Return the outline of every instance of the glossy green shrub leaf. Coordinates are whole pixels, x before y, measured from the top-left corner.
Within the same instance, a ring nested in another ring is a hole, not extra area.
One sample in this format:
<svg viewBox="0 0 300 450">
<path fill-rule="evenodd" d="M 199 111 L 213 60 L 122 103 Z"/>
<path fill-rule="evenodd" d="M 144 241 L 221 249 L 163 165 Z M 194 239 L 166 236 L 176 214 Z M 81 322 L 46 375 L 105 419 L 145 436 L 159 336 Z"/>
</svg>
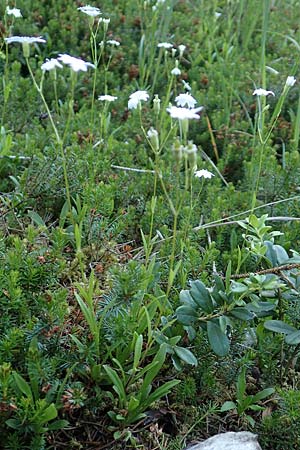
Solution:
<svg viewBox="0 0 300 450">
<path fill-rule="evenodd" d="M 267 330 L 272 331 L 278 333 L 287 334 L 287 335 L 296 331 L 297 331 L 296 328 L 282 321 L 278 320 L 269 320 L 264 323 L 264 326 Z"/>
<path fill-rule="evenodd" d="M 214 309 L 214 308 L 211 297 L 209 292 L 205 286 L 201 281 L 197 280 L 193 282 L 192 281 L 191 286 L 190 293 L 193 299 L 200 308 L 204 311 L 208 313 L 211 313 Z"/>
<path fill-rule="evenodd" d="M 228 337 L 224 334 L 219 326 L 215 323 L 211 321 L 210 320 L 207 324 L 207 330 L 209 342 L 212 349 L 216 354 L 220 356 L 224 356 L 228 353 L 230 344 L 229 341 Z"/>
<path fill-rule="evenodd" d="M 175 346 L 174 349 L 175 352 L 180 359 L 190 365 L 192 365 L 197 366 L 198 362 L 196 358 L 193 354 L 189 349 L 183 347 Z"/>
<path fill-rule="evenodd" d="M 197 319 L 199 316 L 195 309 L 189 306 L 183 305 L 179 307 L 178 307 L 176 311 L 176 314 L 178 321 L 184 325 L 190 325 L 194 323 Z"/>
<path fill-rule="evenodd" d="M 300 342 L 300 330 L 298 330 L 286 335 L 285 340 L 285 342 L 289 345 L 298 345 Z"/>
<path fill-rule="evenodd" d="M 256 316 L 251 312 L 246 309 L 247 308 L 241 307 L 236 307 L 230 311 L 230 315 L 238 319 L 246 321 L 253 319 Z"/>
<path fill-rule="evenodd" d="M 180 296 L 180 302 L 186 305 L 194 307 L 196 306 L 196 304 L 191 295 L 189 290 L 182 290 L 180 293 L 179 298 Z"/>
</svg>

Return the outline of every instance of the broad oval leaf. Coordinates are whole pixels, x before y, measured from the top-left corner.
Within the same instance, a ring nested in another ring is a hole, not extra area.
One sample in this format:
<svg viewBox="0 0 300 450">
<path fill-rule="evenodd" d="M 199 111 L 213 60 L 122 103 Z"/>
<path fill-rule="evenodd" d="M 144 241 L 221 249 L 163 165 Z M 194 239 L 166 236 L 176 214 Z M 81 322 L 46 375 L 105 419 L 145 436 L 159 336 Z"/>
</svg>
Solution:
<svg viewBox="0 0 300 450">
<path fill-rule="evenodd" d="M 218 355 L 220 356 L 224 356 L 228 353 L 230 344 L 229 340 L 226 334 L 224 334 L 218 325 L 211 321 L 210 320 L 207 324 L 207 330 L 209 342 L 213 351 Z"/>
<path fill-rule="evenodd" d="M 196 358 L 193 354 L 189 349 L 183 347 L 175 346 L 174 349 L 175 352 L 179 358 L 188 364 L 192 365 L 197 366 L 198 362 Z"/>
<path fill-rule="evenodd" d="M 196 305 L 191 295 L 189 290 L 182 290 L 180 293 L 179 298 L 180 296 L 180 302 L 187 305 L 194 307 L 196 307 Z"/>
<path fill-rule="evenodd" d="M 298 345 L 300 342 L 300 330 L 298 330 L 296 331 L 291 333 L 287 335 L 286 334 L 285 341 L 288 345 Z"/>
<path fill-rule="evenodd" d="M 241 307 L 237 307 L 230 311 L 230 315 L 233 316 L 238 319 L 246 321 L 253 319 L 255 317 L 254 313 L 251 312 L 246 309 L 247 308 Z"/>
<path fill-rule="evenodd" d="M 297 331 L 296 328 L 282 321 L 278 320 L 269 320 L 264 323 L 264 326 L 267 330 L 279 333 L 285 334 L 287 335 L 296 331 Z"/>
<path fill-rule="evenodd" d="M 213 303 L 209 292 L 205 286 L 201 281 L 197 280 L 191 283 L 191 287 L 190 292 L 193 299 L 199 307 L 205 311 L 205 312 L 210 313 L 214 310 Z"/>
<path fill-rule="evenodd" d="M 190 325 L 196 321 L 198 317 L 198 315 L 196 311 L 192 307 L 184 305 L 183 305 L 179 307 L 178 307 L 176 311 L 177 318 L 179 322 L 185 325 Z"/>
</svg>

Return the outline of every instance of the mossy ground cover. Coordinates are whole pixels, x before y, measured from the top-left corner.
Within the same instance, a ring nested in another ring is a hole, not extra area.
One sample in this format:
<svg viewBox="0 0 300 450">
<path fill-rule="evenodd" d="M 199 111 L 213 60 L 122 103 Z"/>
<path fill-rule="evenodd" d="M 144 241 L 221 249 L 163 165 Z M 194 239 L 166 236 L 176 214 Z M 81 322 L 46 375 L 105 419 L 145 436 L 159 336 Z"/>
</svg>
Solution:
<svg viewBox="0 0 300 450">
<path fill-rule="evenodd" d="M 0 5 L 1 130 L 0 137 L 0 447 L 7 449 L 158 449 L 181 450 L 194 439 L 200 440 L 220 431 L 250 430 L 258 434 L 263 449 L 300 449 L 299 372 L 300 331 L 299 278 L 300 163 L 299 152 L 300 109 L 299 97 L 300 9 L 299 1 L 185 1 L 167 0 L 95 2 L 89 7 L 78 1 L 20 1 Z"/>
</svg>

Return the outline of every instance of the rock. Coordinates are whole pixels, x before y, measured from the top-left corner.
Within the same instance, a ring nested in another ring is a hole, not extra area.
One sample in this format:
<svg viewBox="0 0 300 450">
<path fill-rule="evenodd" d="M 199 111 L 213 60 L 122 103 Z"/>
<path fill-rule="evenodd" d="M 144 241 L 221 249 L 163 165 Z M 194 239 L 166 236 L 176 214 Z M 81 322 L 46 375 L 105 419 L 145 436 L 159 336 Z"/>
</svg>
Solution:
<svg viewBox="0 0 300 450">
<path fill-rule="evenodd" d="M 257 440 L 257 435 L 249 432 L 228 432 L 226 433 L 218 434 L 200 443 L 186 449 L 187 450 L 262 450 Z"/>
</svg>

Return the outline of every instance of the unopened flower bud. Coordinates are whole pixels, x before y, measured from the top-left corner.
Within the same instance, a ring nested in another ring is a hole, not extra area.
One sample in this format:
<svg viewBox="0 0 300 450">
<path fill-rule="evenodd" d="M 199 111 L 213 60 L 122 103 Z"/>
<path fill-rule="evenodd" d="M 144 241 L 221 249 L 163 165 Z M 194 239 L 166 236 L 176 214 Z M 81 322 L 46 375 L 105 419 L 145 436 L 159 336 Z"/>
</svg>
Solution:
<svg viewBox="0 0 300 450">
<path fill-rule="evenodd" d="M 160 111 L 160 105 L 161 101 L 156 93 L 153 100 L 153 108 L 156 115 L 158 115 Z"/>
<path fill-rule="evenodd" d="M 180 142 L 181 141 L 177 138 L 172 146 L 172 150 L 174 154 L 175 161 L 178 163 L 180 163 L 182 159 L 183 154 L 183 150 L 184 148 Z"/>
<path fill-rule="evenodd" d="M 152 127 L 148 130 L 147 134 L 147 138 L 148 137 L 154 150 L 157 151 L 159 150 L 159 139 L 157 130 Z"/>
<path fill-rule="evenodd" d="M 185 152 L 187 156 L 189 163 L 189 165 L 193 172 L 197 170 L 197 147 L 194 143 L 193 145 L 193 141 L 189 141 L 187 146 L 185 148 Z"/>
</svg>

